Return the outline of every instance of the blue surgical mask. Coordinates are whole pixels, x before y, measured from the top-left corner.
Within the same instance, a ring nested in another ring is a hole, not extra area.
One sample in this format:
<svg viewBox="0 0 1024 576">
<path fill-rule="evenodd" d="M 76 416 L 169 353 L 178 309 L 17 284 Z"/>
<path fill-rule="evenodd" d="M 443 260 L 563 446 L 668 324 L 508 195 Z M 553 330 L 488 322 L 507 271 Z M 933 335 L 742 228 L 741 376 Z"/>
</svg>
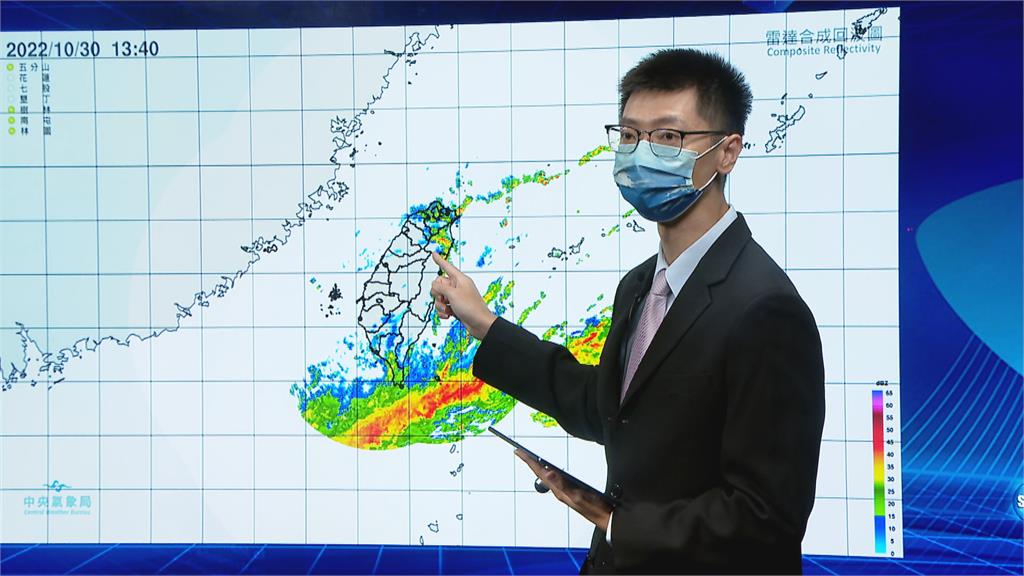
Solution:
<svg viewBox="0 0 1024 576">
<path fill-rule="evenodd" d="M 616 154 L 613 171 L 614 179 L 623 197 L 645 219 L 657 222 L 669 222 L 681 216 L 699 198 L 703 191 L 717 176 L 717 171 L 700 189 L 694 188 L 692 180 L 695 161 L 716 147 L 726 138 L 724 137 L 702 154 L 683 148 L 676 157 L 660 157 L 654 154 L 651 147 L 655 147 L 668 156 L 675 154 L 675 148 L 648 142 L 640 142 L 631 154 Z"/>
</svg>

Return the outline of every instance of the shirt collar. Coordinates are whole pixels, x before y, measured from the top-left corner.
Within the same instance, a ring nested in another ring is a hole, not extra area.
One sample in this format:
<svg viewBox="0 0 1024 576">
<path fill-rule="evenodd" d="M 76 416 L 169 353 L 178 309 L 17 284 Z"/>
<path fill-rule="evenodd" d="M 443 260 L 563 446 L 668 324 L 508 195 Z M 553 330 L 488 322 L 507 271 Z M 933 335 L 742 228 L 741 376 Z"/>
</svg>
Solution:
<svg viewBox="0 0 1024 576">
<path fill-rule="evenodd" d="M 666 269 L 666 279 L 674 297 L 678 294 L 700 261 L 714 243 L 737 217 L 735 209 L 730 205 L 726 213 L 706 232 L 678 256 L 670 267 L 667 263 L 659 244 L 655 274 L 662 269 Z"/>
</svg>

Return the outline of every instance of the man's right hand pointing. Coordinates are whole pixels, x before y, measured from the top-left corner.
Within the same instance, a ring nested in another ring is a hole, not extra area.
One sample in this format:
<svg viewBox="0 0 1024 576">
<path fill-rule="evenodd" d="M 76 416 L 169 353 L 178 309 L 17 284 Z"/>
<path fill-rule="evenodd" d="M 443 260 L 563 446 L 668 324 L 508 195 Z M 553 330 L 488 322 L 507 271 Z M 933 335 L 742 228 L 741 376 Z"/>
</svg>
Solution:
<svg viewBox="0 0 1024 576">
<path fill-rule="evenodd" d="M 445 320 L 453 316 L 465 325 L 470 335 L 480 340 L 484 338 L 497 317 L 487 307 L 473 281 L 456 267 L 436 253 L 432 253 L 432 258 L 444 274 L 438 277 L 432 282 L 430 293 L 439 317 Z"/>
</svg>

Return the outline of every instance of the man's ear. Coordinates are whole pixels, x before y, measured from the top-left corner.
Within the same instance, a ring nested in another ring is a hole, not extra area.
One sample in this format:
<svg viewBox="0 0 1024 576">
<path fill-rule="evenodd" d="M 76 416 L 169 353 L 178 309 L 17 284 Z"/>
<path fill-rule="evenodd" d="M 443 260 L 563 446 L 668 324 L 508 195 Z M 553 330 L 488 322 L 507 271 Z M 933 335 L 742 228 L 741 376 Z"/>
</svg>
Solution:
<svg viewBox="0 0 1024 576">
<path fill-rule="evenodd" d="M 733 133 L 727 136 L 725 140 L 720 145 L 721 152 L 719 156 L 718 172 L 724 175 L 730 173 L 734 166 L 743 147 L 742 135 Z"/>
</svg>

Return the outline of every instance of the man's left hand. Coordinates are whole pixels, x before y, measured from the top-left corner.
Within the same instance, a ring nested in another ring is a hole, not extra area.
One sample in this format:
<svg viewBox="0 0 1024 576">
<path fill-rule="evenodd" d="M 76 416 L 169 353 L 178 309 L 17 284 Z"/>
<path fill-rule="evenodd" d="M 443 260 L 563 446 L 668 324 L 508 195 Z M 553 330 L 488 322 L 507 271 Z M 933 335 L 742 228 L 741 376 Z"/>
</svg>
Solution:
<svg viewBox="0 0 1024 576">
<path fill-rule="evenodd" d="M 567 483 L 559 472 L 547 469 L 534 460 L 526 456 L 517 449 L 514 453 L 527 464 L 536 475 L 550 490 L 556 498 L 576 511 L 603 531 L 607 531 L 608 522 L 612 509 L 602 500 Z"/>
</svg>

